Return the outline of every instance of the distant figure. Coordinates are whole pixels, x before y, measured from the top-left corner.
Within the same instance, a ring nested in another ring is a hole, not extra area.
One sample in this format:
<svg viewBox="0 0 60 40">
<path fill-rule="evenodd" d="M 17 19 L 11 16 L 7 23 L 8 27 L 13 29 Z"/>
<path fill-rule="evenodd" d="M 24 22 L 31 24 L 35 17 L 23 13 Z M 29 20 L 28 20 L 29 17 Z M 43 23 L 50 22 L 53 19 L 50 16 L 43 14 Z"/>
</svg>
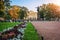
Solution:
<svg viewBox="0 0 60 40">
<path fill-rule="evenodd" d="M 43 36 L 41 36 L 41 39 L 44 40 Z"/>
</svg>

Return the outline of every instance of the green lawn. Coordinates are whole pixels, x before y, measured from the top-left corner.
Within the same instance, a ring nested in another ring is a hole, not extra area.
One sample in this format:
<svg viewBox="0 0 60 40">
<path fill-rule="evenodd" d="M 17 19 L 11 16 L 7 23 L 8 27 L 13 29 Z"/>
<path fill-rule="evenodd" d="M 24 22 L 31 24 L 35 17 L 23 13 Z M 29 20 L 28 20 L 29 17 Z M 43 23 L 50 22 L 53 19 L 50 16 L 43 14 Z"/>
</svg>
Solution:
<svg viewBox="0 0 60 40">
<path fill-rule="evenodd" d="M 13 27 L 18 24 L 20 23 L 18 22 L 11 22 L 13 23 L 9 22 L 0 22 L 0 32 L 1 32 L 5 29 L 10 28 L 8 27 Z"/>
<path fill-rule="evenodd" d="M 27 23 L 26 30 L 25 28 L 24 38 L 22 39 L 27 40 L 41 40 L 41 38 L 39 38 L 37 32 L 36 32 L 34 27 L 31 23 Z"/>
</svg>

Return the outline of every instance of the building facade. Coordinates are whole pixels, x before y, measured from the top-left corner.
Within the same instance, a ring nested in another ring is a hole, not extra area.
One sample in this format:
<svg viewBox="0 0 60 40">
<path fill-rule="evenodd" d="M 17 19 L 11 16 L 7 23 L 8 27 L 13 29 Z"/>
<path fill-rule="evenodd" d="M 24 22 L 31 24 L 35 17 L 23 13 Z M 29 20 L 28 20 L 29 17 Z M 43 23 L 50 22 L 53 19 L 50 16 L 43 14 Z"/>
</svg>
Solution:
<svg viewBox="0 0 60 40">
<path fill-rule="evenodd" d="M 31 11 L 30 10 L 27 14 L 27 15 L 26 19 L 31 20 L 37 20 L 37 12 Z"/>
</svg>

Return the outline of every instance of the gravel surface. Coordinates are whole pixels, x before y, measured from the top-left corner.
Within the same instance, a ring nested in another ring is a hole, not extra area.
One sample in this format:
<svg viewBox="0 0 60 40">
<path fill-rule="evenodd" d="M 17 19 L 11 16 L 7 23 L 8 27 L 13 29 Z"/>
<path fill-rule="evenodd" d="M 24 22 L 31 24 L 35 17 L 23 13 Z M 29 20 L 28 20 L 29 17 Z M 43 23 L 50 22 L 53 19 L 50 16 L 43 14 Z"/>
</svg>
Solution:
<svg viewBox="0 0 60 40">
<path fill-rule="evenodd" d="M 35 27 L 37 31 L 40 36 L 43 36 L 44 40 L 60 40 L 60 22 L 56 21 L 33 21 L 32 23 Z"/>
</svg>

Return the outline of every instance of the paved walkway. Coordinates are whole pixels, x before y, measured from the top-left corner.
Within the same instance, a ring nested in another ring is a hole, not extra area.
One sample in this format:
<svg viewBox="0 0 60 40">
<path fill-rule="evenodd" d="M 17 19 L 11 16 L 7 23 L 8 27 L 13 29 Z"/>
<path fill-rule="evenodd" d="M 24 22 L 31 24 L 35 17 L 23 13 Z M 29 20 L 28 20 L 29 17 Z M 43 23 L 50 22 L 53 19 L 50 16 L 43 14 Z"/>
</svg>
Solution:
<svg viewBox="0 0 60 40">
<path fill-rule="evenodd" d="M 52 21 L 48 22 L 50 21 L 33 21 L 32 23 L 35 27 L 37 30 L 38 34 L 44 37 L 44 40 L 60 40 L 60 22 L 58 22 L 54 21 L 56 22 Z"/>
</svg>

